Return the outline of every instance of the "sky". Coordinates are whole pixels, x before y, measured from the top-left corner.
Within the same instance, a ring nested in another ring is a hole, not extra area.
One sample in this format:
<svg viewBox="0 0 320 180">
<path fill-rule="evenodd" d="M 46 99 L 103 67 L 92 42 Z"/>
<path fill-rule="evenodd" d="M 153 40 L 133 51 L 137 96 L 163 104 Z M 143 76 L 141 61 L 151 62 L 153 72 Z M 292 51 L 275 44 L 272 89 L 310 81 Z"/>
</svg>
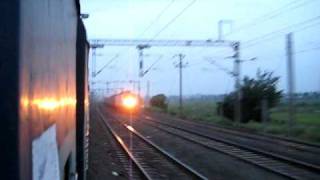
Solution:
<svg viewBox="0 0 320 180">
<path fill-rule="evenodd" d="M 293 32 L 293 44 L 295 72 L 295 86 L 296 92 L 320 91 L 320 38 L 319 34 L 320 26 L 320 0 L 226 0 L 222 1 L 212 0 L 87 0 L 81 0 L 81 12 L 89 14 L 89 18 L 84 20 L 88 35 L 88 39 L 154 39 L 183 40 L 205 40 L 210 39 L 214 40 L 218 38 L 218 22 L 224 19 L 223 30 L 223 40 L 240 41 L 240 59 L 245 60 L 256 58 L 256 61 L 244 61 L 241 65 L 241 76 L 255 77 L 257 70 L 273 71 L 275 76 L 280 76 L 278 87 L 286 92 L 287 86 L 286 34 Z M 152 47 L 145 50 L 144 64 L 146 69 L 156 62 L 149 72 L 140 80 L 142 93 L 146 93 L 147 82 L 150 81 L 150 95 L 164 93 L 168 95 L 177 95 L 179 91 L 179 71 L 174 65 L 178 60 L 175 55 L 179 53 L 185 54 L 183 61 L 187 64 L 183 71 L 183 91 L 184 95 L 209 94 L 222 94 L 230 92 L 234 89 L 234 78 L 216 65 L 210 64 L 208 60 L 213 60 L 220 66 L 229 71 L 233 71 L 233 60 L 225 57 L 234 55 L 229 47 Z M 104 81 L 119 81 L 138 80 L 138 52 L 136 47 L 105 47 L 97 50 L 96 65 L 97 72 L 115 56 L 118 57 L 94 78 L 96 88 L 105 88 Z M 108 87 L 117 88 L 129 85 L 118 83 L 111 83 Z M 91 63 L 88 68 L 93 69 Z M 175 18 L 182 11 L 181 15 Z M 165 26 L 170 22 L 170 26 Z"/>
</svg>

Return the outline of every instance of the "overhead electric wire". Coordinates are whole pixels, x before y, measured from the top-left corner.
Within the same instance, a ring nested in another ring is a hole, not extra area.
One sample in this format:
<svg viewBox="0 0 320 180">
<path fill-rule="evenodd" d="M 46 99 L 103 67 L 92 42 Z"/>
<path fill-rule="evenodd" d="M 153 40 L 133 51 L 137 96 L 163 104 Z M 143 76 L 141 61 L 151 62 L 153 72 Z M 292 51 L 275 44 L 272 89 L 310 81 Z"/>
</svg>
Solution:
<svg viewBox="0 0 320 180">
<path fill-rule="evenodd" d="M 303 31 L 310 28 L 315 26 L 320 25 L 320 22 L 317 22 L 320 20 L 320 16 L 316 16 L 309 19 L 305 20 L 301 22 L 286 26 L 286 27 L 279 29 L 263 35 L 249 40 L 242 43 L 245 45 L 241 46 L 241 49 L 245 49 L 253 46 L 262 42 L 265 42 L 265 40 L 271 39 L 278 36 L 282 35 L 287 31 L 285 30 L 294 29 L 291 31 L 296 32 L 298 32 Z M 296 52 L 296 54 L 302 53 L 315 50 L 320 49 L 320 47 L 315 47 L 313 48 L 307 49 L 299 51 Z M 220 66 L 220 65 L 214 62 L 211 64 L 213 64 L 221 70 L 226 71 L 226 69 L 225 68 Z M 300 7 L 305 4 L 312 1 L 306 1 L 302 3 L 304 4 L 299 4 L 299 6 Z M 298 6 L 293 6 L 296 8 L 298 7 Z M 299 1 L 294 1 L 297 2 Z"/>
<path fill-rule="evenodd" d="M 150 39 L 150 41 L 154 40 L 156 38 L 165 30 L 172 24 L 182 15 L 183 15 L 185 11 L 186 11 L 198 0 L 194 0 L 192 1 L 186 6 L 174 17 L 165 25 Z"/>
<path fill-rule="evenodd" d="M 138 35 L 138 37 L 140 37 L 144 35 L 153 25 L 157 23 L 157 22 L 163 15 L 172 5 L 175 1 L 176 0 L 173 0 L 169 2 L 160 12 L 156 17 L 147 27 L 143 32 Z M 107 62 L 105 66 L 102 68 L 100 68 L 102 69 L 95 74 L 97 75 L 103 71 L 115 58 L 113 58 L 108 62 Z M 123 53 L 126 52 L 128 52 L 129 48 L 125 48 L 127 49 L 117 52 L 118 56 Z"/>
<path fill-rule="evenodd" d="M 283 35 L 288 30 L 292 29 L 291 32 L 300 32 L 313 27 L 316 26 L 320 25 L 320 15 L 319 15 L 303 21 L 298 23 L 293 24 L 282 28 L 265 34 L 255 38 L 242 42 L 240 43 L 242 44 L 241 47 L 242 50 L 251 47 L 255 46 L 254 45 L 262 43 L 269 39 L 273 39 L 274 38 Z M 223 50 L 222 51 L 218 51 L 215 53 L 219 53 L 225 51 Z"/>
<path fill-rule="evenodd" d="M 138 35 L 138 37 L 140 37 L 146 33 L 150 28 L 158 22 L 158 21 L 164 14 L 173 4 L 175 1 L 176 0 L 174 0 L 170 1 L 167 5 L 167 6 L 164 7 L 156 17 L 147 27 L 143 32 Z"/>
<path fill-rule="evenodd" d="M 234 34 L 235 31 L 237 31 L 236 33 L 243 30 L 256 25 L 259 23 L 267 21 L 272 19 L 278 16 L 291 9 L 296 9 L 311 2 L 315 2 L 314 0 L 294 0 L 274 10 L 256 18 L 252 21 L 242 26 L 241 26 L 232 32 L 230 32 L 224 35 L 225 36 L 231 36 L 229 35 Z M 297 5 L 300 1 L 302 1 L 303 2 Z M 297 6 L 292 6 L 295 5 Z M 220 52 L 222 51 L 217 51 Z M 285 10 L 287 11 L 284 11 Z"/>
<path fill-rule="evenodd" d="M 316 17 L 311 18 L 301 22 L 294 24 L 288 26 L 277 30 L 263 35 L 259 37 L 254 38 L 244 42 L 244 47 L 242 47 L 242 49 L 247 48 L 259 43 L 260 41 L 264 41 L 267 39 L 268 39 L 281 35 L 283 35 L 284 32 L 285 34 L 287 30 L 292 29 L 292 32 L 299 32 L 309 28 L 320 24 L 320 22 L 317 22 L 318 21 L 320 20 L 320 16 L 316 16 Z M 317 23 L 311 24 L 309 24 L 312 22 L 316 22 Z"/>
<path fill-rule="evenodd" d="M 146 68 L 148 69 L 144 71 L 143 75 L 145 75 L 152 69 L 150 68 L 154 68 L 152 67 L 157 64 L 160 60 L 160 58 L 161 60 L 163 56 L 161 54 L 158 59 L 154 61 L 152 65 L 148 68 Z"/>
<path fill-rule="evenodd" d="M 208 60 L 209 63 L 215 66 L 220 70 L 223 71 L 228 74 L 234 77 L 235 76 L 234 72 L 231 71 L 227 68 L 219 64 L 214 60 Z"/>
<path fill-rule="evenodd" d="M 229 36 L 235 32 L 237 33 L 243 30 L 247 29 L 251 27 L 256 26 L 260 23 L 270 20 L 271 20 L 290 10 L 298 9 L 299 8 L 312 2 L 317 2 L 313 0 L 296 0 L 295 1 L 288 3 L 285 5 L 275 10 L 256 18 L 252 21 L 251 22 L 239 27 L 231 32 L 224 35 L 225 36 Z M 299 3 L 301 1 L 303 2 L 301 3 Z M 299 4 L 297 4 L 298 2 Z"/>
<path fill-rule="evenodd" d="M 186 6 L 174 17 L 164 26 L 148 41 L 150 41 L 154 40 L 156 38 L 165 30 L 172 24 L 182 15 L 198 0 L 194 0 L 192 1 Z M 157 17 L 154 22 L 164 14 L 162 13 L 165 13 L 168 8 L 173 4 L 174 0 L 170 2 L 163 10 L 164 11 L 161 11 Z M 144 32 L 140 34 L 143 34 L 154 24 L 156 23 L 151 23 Z"/>
<path fill-rule="evenodd" d="M 107 67 L 109 66 L 107 65 L 110 65 L 113 61 L 119 57 L 119 54 L 117 54 L 107 62 L 99 71 L 95 73 L 95 77 L 99 74 Z"/>
<path fill-rule="evenodd" d="M 182 15 L 198 0 L 193 0 L 186 6 L 175 16 L 164 26 L 150 39 L 150 41 L 154 40 L 156 38 L 165 30 L 172 24 Z M 157 20 L 158 19 L 166 12 L 169 7 L 173 4 L 174 0 L 173 0 L 163 9 L 152 23 L 143 31 L 142 35 L 154 25 Z M 121 51 L 117 54 L 122 54 L 123 51 Z M 101 72 L 100 70 L 96 75 Z"/>
<path fill-rule="evenodd" d="M 197 66 L 205 64 L 207 62 L 199 62 L 195 63 L 190 63 L 188 64 L 188 68 L 192 68 Z"/>
<path fill-rule="evenodd" d="M 192 1 L 186 6 L 175 16 L 169 21 L 153 36 L 152 37 L 149 41 L 149 42 L 155 39 L 156 38 L 165 30 L 172 24 L 182 15 L 198 0 L 194 0 Z M 158 61 L 162 58 L 160 58 L 154 62 L 151 66 L 152 68 L 156 63 L 157 65 Z M 170 7 L 171 6 L 173 2 L 171 3 L 166 7 Z M 148 71 L 144 71 L 147 72 L 151 69 L 146 70 Z M 160 13 L 160 17 L 161 15 L 163 13 Z M 164 8 L 166 9 L 168 8 Z"/>
<path fill-rule="evenodd" d="M 318 50 L 320 50 L 320 46 L 315 46 L 317 47 L 313 47 L 305 49 L 304 49 L 294 52 L 294 54 L 306 53 L 307 52 Z"/>
<path fill-rule="evenodd" d="M 175 16 L 162 27 L 149 41 L 149 42 L 155 39 L 165 30 L 172 24 L 181 16 L 198 0 L 194 0 L 192 1 L 186 6 Z M 152 66 L 153 66 L 156 64 L 154 63 Z M 159 58 L 158 61 L 160 60 Z"/>
<path fill-rule="evenodd" d="M 320 20 L 320 16 L 315 16 L 317 17 L 312 18 L 296 24 L 287 26 L 287 27 L 274 31 L 268 33 L 258 37 L 245 41 L 241 43 L 241 50 L 253 47 L 258 44 L 266 42 L 266 40 L 269 40 L 283 35 L 283 34 L 287 32 L 285 31 L 292 28 L 293 30 L 290 32 L 300 32 L 313 27 L 318 26 L 320 25 L 320 22 L 316 22 Z M 224 50 L 219 50 L 221 51 L 217 51 L 214 53 L 220 53 L 226 51 Z M 315 22 L 313 24 L 307 24 L 311 22 Z M 297 29 L 294 29 L 295 28 Z"/>
</svg>

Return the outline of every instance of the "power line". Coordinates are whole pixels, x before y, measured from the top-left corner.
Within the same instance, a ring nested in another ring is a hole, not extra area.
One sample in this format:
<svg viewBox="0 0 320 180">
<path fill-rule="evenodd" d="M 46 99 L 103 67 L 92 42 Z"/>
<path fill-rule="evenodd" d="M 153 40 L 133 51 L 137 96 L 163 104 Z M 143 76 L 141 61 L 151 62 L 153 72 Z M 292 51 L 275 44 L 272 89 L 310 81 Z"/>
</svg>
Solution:
<svg viewBox="0 0 320 180">
<path fill-rule="evenodd" d="M 95 73 L 94 77 L 95 77 L 99 74 L 106 68 L 109 66 L 107 65 L 110 65 L 113 61 L 119 57 L 119 54 L 117 54 L 107 62 L 99 71 Z"/>
<path fill-rule="evenodd" d="M 213 65 L 217 67 L 215 68 L 217 68 L 222 71 L 223 71 L 228 74 L 232 76 L 233 78 L 235 76 L 234 72 L 231 71 L 227 68 L 219 64 L 215 61 L 213 60 L 208 61 L 211 62 L 209 63 Z"/>
<path fill-rule="evenodd" d="M 162 27 L 164 28 L 159 29 L 161 30 L 157 32 L 151 39 L 152 40 L 153 40 L 157 37 L 172 24 L 183 14 L 184 14 L 184 12 L 190 8 L 197 0 L 194 0 L 192 1 L 185 7 L 174 17 L 164 26 Z"/>
<path fill-rule="evenodd" d="M 265 21 L 270 20 L 283 13 L 284 12 L 283 9 L 289 8 L 286 10 L 295 9 L 296 9 L 306 4 L 315 1 L 310 0 L 305 1 L 305 0 L 296 0 L 291 2 L 290 2 L 279 8 L 275 10 L 261 16 L 256 18 L 252 21 L 249 23 L 242 26 L 241 26 L 232 32 L 230 32 L 224 35 L 224 36 L 228 36 L 234 33 L 234 31 L 236 31 L 238 32 L 248 28 L 248 27 L 257 25 L 259 21 L 260 23 Z M 297 6 L 290 7 L 293 5 L 300 2 L 300 1 L 304 1 L 306 2 L 303 2 Z M 222 51 L 217 51 L 220 52 Z"/>
<path fill-rule="evenodd" d="M 184 14 L 184 12 L 188 10 L 197 0 L 194 0 L 192 1 L 185 7 L 174 17 L 159 31 L 154 35 L 152 39 L 154 39 L 158 36 L 172 24 L 183 14 Z"/>
<path fill-rule="evenodd" d="M 207 62 L 202 61 L 202 62 L 193 63 L 189 63 L 188 66 L 188 68 L 192 68 L 197 66 L 205 64 Z"/>
<path fill-rule="evenodd" d="M 320 50 L 320 46 L 315 46 L 317 47 L 313 47 L 311 48 L 305 49 L 298 51 L 294 52 L 294 54 L 306 53 L 307 52 L 318 50 Z"/>
<path fill-rule="evenodd" d="M 157 37 L 172 24 L 187 10 L 198 0 L 192 0 L 194 1 L 190 1 L 192 2 L 190 3 L 185 7 L 174 17 L 153 36 L 149 41 L 151 41 L 155 39 Z M 159 15 L 158 15 L 156 19 L 161 17 L 166 10 L 171 6 L 174 1 L 174 0 L 166 6 L 163 11 L 161 11 Z M 144 34 L 149 28 L 149 27 L 142 33 L 140 34 Z M 122 53 L 122 51 L 121 51 L 118 53 Z M 151 27 L 150 24 L 149 26 Z M 153 24 L 152 22 L 151 24 Z"/>
<path fill-rule="evenodd" d="M 298 30 L 293 30 L 296 32 L 303 30 L 304 30 L 310 26 L 311 25 L 307 25 L 308 23 L 320 20 L 320 16 L 316 16 L 316 17 L 311 18 L 301 22 L 293 24 L 277 30 L 275 31 L 273 31 L 257 38 L 252 39 L 248 41 L 247 42 L 247 43 L 251 41 L 256 41 L 258 39 L 263 38 L 268 36 L 272 36 L 273 34 L 280 33 L 286 30 L 297 27 Z M 312 24 L 311 28 L 313 26 Z M 302 26 L 304 27 L 301 27 Z"/>
<path fill-rule="evenodd" d="M 244 42 L 244 44 L 241 49 L 245 49 L 253 46 L 262 42 L 265 42 L 265 40 L 271 39 L 275 37 L 277 37 L 284 34 L 286 30 L 294 28 L 297 28 L 292 32 L 300 32 L 315 26 L 320 25 L 320 22 L 316 22 L 319 20 L 320 20 L 320 16 L 316 16 L 316 17 L 311 18 L 295 24 L 291 25 L 288 26 L 272 32 L 268 33 L 256 38 L 254 38 Z M 314 48 L 303 50 L 296 52 L 297 54 L 306 52 L 314 50 L 320 49 L 320 47 L 314 47 Z M 222 51 L 217 51 L 216 53 L 222 52 L 225 50 L 220 50 Z"/>
<path fill-rule="evenodd" d="M 312 23 L 314 24 L 310 24 L 308 23 L 320 20 L 320 16 L 315 16 L 317 17 L 314 17 L 296 24 L 290 25 L 281 29 L 271 32 L 261 36 L 244 42 L 244 44 L 248 44 L 241 49 L 245 49 L 253 46 L 262 42 L 265 42 L 265 40 L 274 38 L 276 37 L 284 34 L 286 30 L 297 27 L 299 27 L 294 30 L 291 31 L 294 32 L 300 32 L 313 27 L 316 26 L 320 25 L 320 22 Z M 222 51 L 217 51 L 220 52 Z"/>
<path fill-rule="evenodd" d="M 144 71 L 143 76 L 147 74 L 153 67 L 155 65 L 161 60 L 163 56 L 161 55 L 160 54 L 159 58 L 154 61 L 152 65 L 151 63 L 151 65 L 148 69 Z"/>
<path fill-rule="evenodd" d="M 295 28 L 297 29 L 291 31 L 295 32 L 299 32 L 309 28 L 320 24 L 320 22 L 314 23 L 315 24 L 310 24 L 311 22 L 315 22 L 319 20 L 320 20 L 320 16 L 316 16 L 316 17 L 311 18 L 301 22 L 279 29 L 263 35 L 259 37 L 255 38 L 252 39 L 244 42 L 244 44 L 247 44 L 241 49 L 244 49 L 252 46 L 256 44 L 260 43 L 260 41 L 265 41 L 266 39 L 270 39 L 277 36 L 282 35 L 284 34 L 286 30 Z M 299 28 L 296 28 L 297 26 Z"/>
<path fill-rule="evenodd" d="M 163 15 L 173 4 L 175 1 L 176 0 L 173 0 L 169 2 L 168 5 L 163 8 L 157 16 L 149 25 L 142 33 L 137 36 L 140 37 L 146 33 L 153 25 L 157 23 L 157 22 Z"/>
<path fill-rule="evenodd" d="M 313 18 L 312 18 L 296 24 L 288 26 L 279 30 L 273 31 L 256 38 L 251 39 L 244 42 L 242 43 L 244 44 L 241 49 L 246 49 L 254 46 L 261 43 L 266 42 L 266 40 L 272 39 L 282 35 L 286 33 L 285 30 L 287 30 L 291 28 L 293 28 L 300 25 L 307 24 L 301 27 L 299 27 L 294 30 L 291 31 L 294 32 L 300 32 L 313 27 L 320 25 L 320 22 L 317 22 L 312 24 L 308 24 L 309 22 L 320 20 L 320 16 L 318 16 Z M 217 51 L 214 53 L 220 53 L 226 51 L 224 50 L 219 50 L 221 51 Z"/>
<path fill-rule="evenodd" d="M 138 37 L 141 37 L 143 35 L 156 23 L 163 15 L 171 6 L 175 1 L 176 0 L 172 0 L 168 5 L 163 8 L 157 16 L 148 26 L 143 32 L 138 35 Z M 98 73 L 94 74 L 97 75 L 103 71 L 115 58 L 113 58 L 102 68 L 101 69 Z M 128 52 L 129 48 L 125 48 L 127 49 L 120 51 L 117 53 L 118 55 L 123 53 Z"/>
<path fill-rule="evenodd" d="M 298 4 L 301 0 L 296 0 L 294 1 L 289 3 L 275 10 L 261 16 L 255 19 L 251 22 L 242 26 L 241 26 L 232 32 L 230 32 L 223 36 L 229 36 L 235 32 L 235 31 L 238 33 L 240 31 L 250 28 L 250 27 L 258 25 L 259 23 L 267 21 L 273 19 L 286 12 L 287 11 L 297 9 L 303 6 L 309 4 L 307 3 L 316 2 L 313 0 L 308 0 Z"/>
<path fill-rule="evenodd" d="M 291 25 L 288 26 L 281 29 L 276 30 L 263 35 L 249 40 L 243 42 L 244 45 L 243 45 L 241 49 L 244 49 L 255 46 L 257 44 L 259 44 L 265 42 L 265 40 L 272 39 L 276 37 L 280 36 L 284 34 L 286 30 L 296 28 L 294 27 L 299 27 L 294 30 L 291 31 L 294 32 L 300 32 L 318 25 L 320 25 L 320 22 L 316 22 L 314 21 L 318 21 L 320 18 L 320 16 L 316 16 L 316 17 L 311 18 L 301 22 Z M 219 50 L 221 51 L 216 51 L 216 53 L 226 52 L 224 51 L 226 50 Z M 316 23 L 310 24 L 308 23 L 314 22 Z M 300 0 L 298 0 L 293 2 L 292 3 L 294 3 L 296 2 Z M 306 1 L 308 2 L 304 2 L 304 4 L 305 4 L 310 1 Z M 291 4 L 291 3 L 287 4 L 287 5 Z M 279 9 L 281 9 L 280 7 Z M 259 19 L 258 17 L 257 19 Z"/>
</svg>

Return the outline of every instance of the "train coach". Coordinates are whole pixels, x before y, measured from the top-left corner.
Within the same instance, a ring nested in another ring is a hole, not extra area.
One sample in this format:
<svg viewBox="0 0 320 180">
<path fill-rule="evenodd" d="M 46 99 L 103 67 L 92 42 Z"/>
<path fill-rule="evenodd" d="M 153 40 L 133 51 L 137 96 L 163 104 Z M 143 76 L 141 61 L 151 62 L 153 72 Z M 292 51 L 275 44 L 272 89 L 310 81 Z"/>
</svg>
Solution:
<svg viewBox="0 0 320 180">
<path fill-rule="evenodd" d="M 0 128 L 1 148 L 1 168 L 0 179 L 13 180 L 17 179 L 24 180 L 32 179 L 36 180 L 43 179 L 47 180 L 68 179 L 85 179 L 88 159 L 88 136 L 89 132 L 87 67 L 89 48 L 86 38 L 86 32 L 80 16 L 80 6 L 78 0 L 61 0 L 57 1 L 47 0 L 0 0 L 0 7 L 1 16 L 0 35 L 0 104 L 1 124 Z"/>
<path fill-rule="evenodd" d="M 105 101 L 106 106 L 115 110 L 122 113 L 126 114 L 131 113 L 135 114 L 140 113 L 143 108 L 143 99 L 136 94 L 129 91 L 124 91 L 122 92 L 106 98 Z"/>
</svg>

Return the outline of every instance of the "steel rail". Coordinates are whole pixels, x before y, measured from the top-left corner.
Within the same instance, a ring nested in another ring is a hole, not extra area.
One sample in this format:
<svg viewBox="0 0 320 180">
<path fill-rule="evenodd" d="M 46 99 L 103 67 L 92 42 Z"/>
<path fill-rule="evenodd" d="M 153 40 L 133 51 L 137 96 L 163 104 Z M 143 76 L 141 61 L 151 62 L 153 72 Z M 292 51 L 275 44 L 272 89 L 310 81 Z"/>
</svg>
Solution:
<svg viewBox="0 0 320 180">
<path fill-rule="evenodd" d="M 190 175 L 195 179 L 207 180 L 208 178 L 203 175 L 195 170 L 191 167 L 182 162 L 176 158 L 168 152 L 158 146 L 146 138 L 140 133 L 130 126 L 119 121 L 119 123 L 127 129 L 134 135 L 140 139 L 146 144 L 154 149 L 171 162 L 178 166 L 178 167 L 186 173 Z M 110 130 L 114 135 L 114 136 L 121 145 L 125 147 L 124 149 L 126 152 L 134 162 L 144 175 L 146 175 L 147 179 L 152 179 L 151 175 L 146 171 L 140 163 L 134 156 L 132 152 L 129 149 L 124 143 L 120 136 L 118 135 L 106 121 L 104 116 L 102 114 L 99 110 L 99 114 L 102 119 L 103 119 L 105 124 Z"/>
<path fill-rule="evenodd" d="M 182 119 L 174 118 L 174 120 L 179 121 L 197 126 L 222 132 L 233 134 L 252 139 L 268 141 L 274 143 L 272 142 L 278 141 L 279 144 L 284 143 L 287 145 L 298 149 L 305 150 L 304 148 L 314 148 L 319 149 L 319 153 L 320 151 L 320 144 L 307 142 L 301 140 L 293 139 L 286 137 L 282 137 L 269 134 L 257 133 L 255 133 L 241 132 L 241 130 L 237 130 L 227 127 L 220 126 L 210 123 L 200 122 L 202 123 L 196 123 L 186 120 Z M 145 116 L 146 119 L 154 120 L 155 119 L 149 116 Z M 302 149 L 301 147 L 305 146 Z"/>
<path fill-rule="evenodd" d="M 139 162 L 134 156 L 129 149 L 124 143 L 120 136 L 117 135 L 117 134 L 107 122 L 106 122 L 104 117 L 100 111 L 101 110 L 97 110 L 98 113 L 100 117 L 103 121 L 102 121 L 105 126 L 111 133 L 116 140 L 120 145 L 121 147 L 132 161 L 138 169 L 147 180 L 152 180 L 151 176 L 146 172 Z"/>
<path fill-rule="evenodd" d="M 302 166 L 306 169 L 313 172 L 318 173 L 320 172 L 317 167 L 313 165 L 309 166 L 310 164 L 302 162 L 300 165 L 300 161 L 293 160 L 293 159 L 281 156 L 271 153 L 259 150 L 259 149 L 249 147 L 225 140 L 218 138 L 213 137 L 199 133 L 189 129 L 186 129 L 169 124 L 153 120 L 148 120 L 157 123 L 158 123 L 171 128 L 174 129 L 178 129 L 178 130 L 204 138 L 211 140 L 231 146 L 246 150 L 247 151 L 252 152 L 258 155 L 260 154 L 261 155 L 266 156 L 269 158 L 278 160 L 278 161 L 296 165 L 300 167 Z M 264 168 L 270 171 L 272 171 L 292 179 L 301 179 L 299 178 L 291 175 L 285 172 L 279 171 L 273 168 L 267 167 L 265 166 L 261 163 L 255 163 L 255 162 L 228 152 L 222 151 L 219 149 L 200 142 L 192 140 L 189 138 L 179 134 L 160 127 L 159 126 L 151 125 L 152 126 L 161 130 L 162 130 L 179 137 L 193 142 L 210 148 L 221 152 L 224 153 L 231 155 L 237 158 L 251 163 Z M 148 121 L 143 121 L 146 122 Z M 297 168 L 299 167 L 294 167 Z"/>
<path fill-rule="evenodd" d="M 254 133 L 241 132 L 231 128 L 218 126 L 210 123 L 205 123 L 203 122 L 199 123 L 195 123 L 187 120 L 179 119 L 175 118 L 175 120 L 205 128 L 211 129 L 222 132 L 233 134 L 252 139 L 262 140 L 270 142 L 273 142 L 278 141 L 279 144 L 284 143 L 287 145 L 298 149 L 305 150 L 305 148 L 318 148 L 320 153 L 320 144 L 312 143 L 294 139 L 289 138 L 285 137 L 281 137 L 273 135 L 268 134 Z M 153 120 L 155 119 L 149 116 L 144 117 L 147 119 Z M 301 148 L 303 146 L 305 147 Z"/>
</svg>

